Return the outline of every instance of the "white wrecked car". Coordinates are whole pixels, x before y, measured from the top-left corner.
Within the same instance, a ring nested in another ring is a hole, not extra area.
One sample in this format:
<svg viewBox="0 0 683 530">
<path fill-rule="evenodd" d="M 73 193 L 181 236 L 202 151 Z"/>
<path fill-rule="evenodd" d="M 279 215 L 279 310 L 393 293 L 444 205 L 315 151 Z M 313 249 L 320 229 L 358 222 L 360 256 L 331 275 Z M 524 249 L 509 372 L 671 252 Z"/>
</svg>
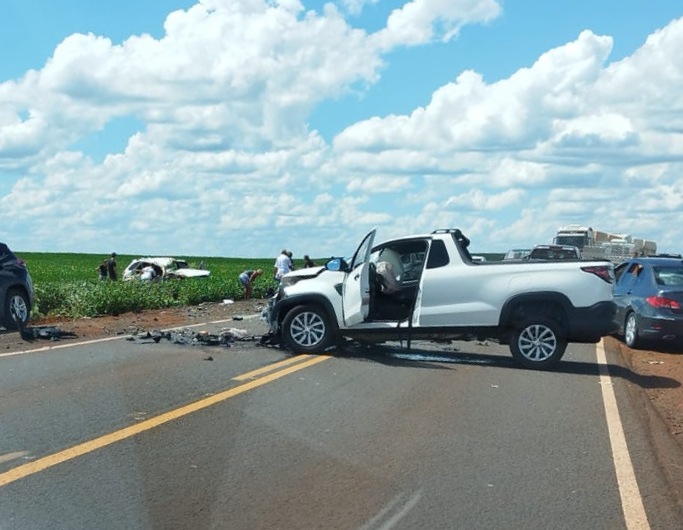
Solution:
<svg viewBox="0 0 683 530">
<path fill-rule="evenodd" d="M 210 271 L 202 269 L 191 268 L 186 260 L 181 260 L 169 257 L 149 257 L 134 259 L 125 269 L 122 276 L 124 281 L 136 280 L 147 281 L 153 281 L 161 279 L 178 278 L 186 278 L 207 277 L 210 275 Z"/>
</svg>

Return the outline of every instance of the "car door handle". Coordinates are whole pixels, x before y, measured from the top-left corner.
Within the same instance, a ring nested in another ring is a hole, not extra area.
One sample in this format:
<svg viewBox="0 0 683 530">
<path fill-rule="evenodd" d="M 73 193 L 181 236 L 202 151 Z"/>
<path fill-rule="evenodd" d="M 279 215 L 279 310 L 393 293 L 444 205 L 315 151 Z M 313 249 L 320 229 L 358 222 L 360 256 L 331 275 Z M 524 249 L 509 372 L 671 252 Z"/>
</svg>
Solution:
<svg viewBox="0 0 683 530">
<path fill-rule="evenodd" d="M 356 274 L 354 277 L 354 280 L 358 280 L 360 276 L 360 274 Z"/>
</svg>

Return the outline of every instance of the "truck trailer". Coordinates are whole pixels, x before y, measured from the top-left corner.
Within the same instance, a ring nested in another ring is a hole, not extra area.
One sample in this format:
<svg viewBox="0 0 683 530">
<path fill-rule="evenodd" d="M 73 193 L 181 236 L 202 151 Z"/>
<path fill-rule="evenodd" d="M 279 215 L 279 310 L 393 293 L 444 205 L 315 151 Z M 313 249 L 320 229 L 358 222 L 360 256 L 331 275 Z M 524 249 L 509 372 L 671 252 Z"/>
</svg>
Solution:
<svg viewBox="0 0 683 530">
<path fill-rule="evenodd" d="M 573 224 L 560 227 L 553 239 L 553 243 L 563 245 L 572 245 L 580 248 L 583 259 L 605 259 L 617 263 L 634 256 L 645 256 L 657 254 L 657 246 L 655 242 L 627 234 L 596 230 L 589 226 Z"/>
</svg>

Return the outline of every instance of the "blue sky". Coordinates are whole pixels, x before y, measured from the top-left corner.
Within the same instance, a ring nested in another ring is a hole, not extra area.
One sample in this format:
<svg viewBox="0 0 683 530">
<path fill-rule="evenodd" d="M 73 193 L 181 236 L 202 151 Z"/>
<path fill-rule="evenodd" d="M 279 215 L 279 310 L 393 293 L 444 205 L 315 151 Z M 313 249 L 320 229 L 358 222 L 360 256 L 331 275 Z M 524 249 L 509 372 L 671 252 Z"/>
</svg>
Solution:
<svg viewBox="0 0 683 530">
<path fill-rule="evenodd" d="M 457 226 L 470 236 L 474 252 L 498 252 L 550 241 L 559 225 L 579 223 L 656 240 L 661 251 L 683 252 L 683 56 L 683 6 L 669 0 L 581 2 L 450 0 L 301 2 L 297 0 L 136 0 L 88 2 L 77 0 L 4 0 L 0 5 L 0 239 L 16 250 L 260 257 L 275 256 L 282 247 L 317 256 L 349 254 L 366 231 L 377 226 L 381 238 Z"/>
</svg>

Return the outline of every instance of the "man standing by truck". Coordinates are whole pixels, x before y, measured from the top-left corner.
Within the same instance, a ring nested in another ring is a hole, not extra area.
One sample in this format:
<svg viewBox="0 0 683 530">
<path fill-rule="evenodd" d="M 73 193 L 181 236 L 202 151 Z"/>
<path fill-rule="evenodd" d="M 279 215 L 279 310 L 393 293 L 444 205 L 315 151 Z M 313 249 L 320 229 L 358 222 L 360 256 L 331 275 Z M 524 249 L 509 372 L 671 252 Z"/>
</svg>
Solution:
<svg viewBox="0 0 683 530">
<path fill-rule="evenodd" d="M 291 252 L 289 252 L 284 248 L 276 259 L 274 266 L 274 278 L 278 284 L 283 276 L 294 269 L 290 256 Z"/>
</svg>

